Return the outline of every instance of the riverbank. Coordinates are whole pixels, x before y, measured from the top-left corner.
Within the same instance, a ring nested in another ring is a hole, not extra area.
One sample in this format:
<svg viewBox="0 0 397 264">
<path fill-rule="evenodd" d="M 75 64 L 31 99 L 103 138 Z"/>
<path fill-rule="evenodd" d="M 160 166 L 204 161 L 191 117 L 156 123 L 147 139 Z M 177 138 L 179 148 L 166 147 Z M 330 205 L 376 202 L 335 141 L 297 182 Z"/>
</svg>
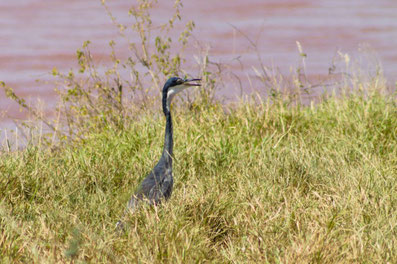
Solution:
<svg viewBox="0 0 397 264">
<path fill-rule="evenodd" d="M 315 105 L 303 105 L 287 106 L 283 101 L 243 102 L 227 109 L 219 104 L 193 105 L 189 108 L 182 104 L 174 108 L 175 150 L 174 174 L 175 186 L 171 200 L 158 208 L 142 207 L 140 211 L 129 217 L 127 232 L 119 237 L 114 231 L 115 224 L 122 213 L 129 197 L 160 155 L 163 141 L 164 119 L 159 113 L 154 121 L 153 113 L 142 115 L 139 120 L 127 120 L 123 129 L 107 128 L 89 135 L 84 141 L 55 148 L 31 145 L 22 151 L 0 154 L 0 262 L 25 262 L 56 263 L 71 260 L 98 263 L 147 262 L 198 262 L 206 260 L 214 262 L 296 262 L 300 263 L 373 262 L 393 262 L 397 261 L 396 248 L 397 199 L 395 192 L 397 185 L 397 151 L 396 147 L 397 119 L 395 98 L 375 90 L 370 92 L 357 91 L 345 96 L 330 97 Z"/>
</svg>

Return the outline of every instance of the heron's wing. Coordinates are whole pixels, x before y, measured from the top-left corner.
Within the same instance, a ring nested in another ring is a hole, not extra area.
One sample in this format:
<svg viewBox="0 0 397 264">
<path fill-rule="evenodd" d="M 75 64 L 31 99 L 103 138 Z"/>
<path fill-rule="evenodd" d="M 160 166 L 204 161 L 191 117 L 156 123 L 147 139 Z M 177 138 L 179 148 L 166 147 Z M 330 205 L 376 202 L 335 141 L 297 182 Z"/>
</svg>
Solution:
<svg viewBox="0 0 397 264">
<path fill-rule="evenodd" d="M 153 171 L 152 172 L 151 171 L 142 182 L 136 194 L 141 194 L 145 196 L 147 197 L 145 198 L 149 198 L 150 191 L 151 192 L 153 192 L 153 188 L 160 184 L 160 180 L 158 176 L 157 178 Z M 143 196 L 142 198 L 144 198 Z"/>
<path fill-rule="evenodd" d="M 148 176 L 142 183 L 139 190 L 138 194 L 142 194 L 146 197 L 141 197 L 144 199 L 148 199 L 151 204 L 156 204 L 160 203 L 162 198 L 168 199 L 171 195 L 173 184 L 172 174 L 171 169 L 166 170 L 162 171 L 162 174 L 158 174 L 159 172 L 157 169 L 157 175 L 155 170 L 151 172 Z"/>
<path fill-rule="evenodd" d="M 171 170 L 169 170 L 163 180 L 161 186 L 161 192 L 164 198 L 167 200 L 169 199 L 172 193 L 173 183 L 173 179 Z"/>
</svg>

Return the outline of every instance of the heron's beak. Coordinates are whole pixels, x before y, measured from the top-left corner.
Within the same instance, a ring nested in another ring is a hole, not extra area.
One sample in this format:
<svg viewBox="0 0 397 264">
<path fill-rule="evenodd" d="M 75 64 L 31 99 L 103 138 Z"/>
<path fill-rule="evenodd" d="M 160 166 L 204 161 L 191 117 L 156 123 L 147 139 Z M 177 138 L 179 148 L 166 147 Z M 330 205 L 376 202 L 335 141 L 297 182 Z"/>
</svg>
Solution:
<svg viewBox="0 0 397 264">
<path fill-rule="evenodd" d="M 197 83 L 190 83 L 193 82 L 198 82 L 202 80 L 200 79 L 185 79 L 183 84 L 187 86 L 201 86 L 201 84 Z"/>
</svg>

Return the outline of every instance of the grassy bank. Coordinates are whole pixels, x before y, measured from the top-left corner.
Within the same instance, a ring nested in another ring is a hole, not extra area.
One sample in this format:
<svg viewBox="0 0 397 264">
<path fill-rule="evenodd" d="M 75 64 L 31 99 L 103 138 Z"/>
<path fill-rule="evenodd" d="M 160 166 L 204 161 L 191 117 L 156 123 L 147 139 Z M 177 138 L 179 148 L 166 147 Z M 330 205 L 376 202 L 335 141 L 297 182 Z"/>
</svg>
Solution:
<svg viewBox="0 0 397 264">
<path fill-rule="evenodd" d="M 152 262 L 188 263 L 207 260 L 213 262 L 272 262 L 295 263 L 371 262 L 384 263 L 397 261 L 397 147 L 397 122 L 396 101 L 381 95 L 374 95 L 364 98 L 357 94 L 348 98 L 330 99 L 315 106 L 285 107 L 282 103 L 242 104 L 227 111 L 216 105 L 190 109 L 174 108 L 175 152 L 174 174 L 176 183 L 171 201 L 158 208 L 143 207 L 138 213 L 129 217 L 127 233 L 118 237 L 114 232 L 114 225 L 122 213 L 129 197 L 140 181 L 152 167 L 161 153 L 164 122 L 163 116 L 148 114 L 137 121 L 127 122 L 128 126 L 119 132 L 109 129 L 91 135 L 84 144 L 53 149 L 30 146 L 24 151 L 0 154 L 0 262 L 19 262 L 52 263 L 70 261 L 95 263 Z"/>
</svg>

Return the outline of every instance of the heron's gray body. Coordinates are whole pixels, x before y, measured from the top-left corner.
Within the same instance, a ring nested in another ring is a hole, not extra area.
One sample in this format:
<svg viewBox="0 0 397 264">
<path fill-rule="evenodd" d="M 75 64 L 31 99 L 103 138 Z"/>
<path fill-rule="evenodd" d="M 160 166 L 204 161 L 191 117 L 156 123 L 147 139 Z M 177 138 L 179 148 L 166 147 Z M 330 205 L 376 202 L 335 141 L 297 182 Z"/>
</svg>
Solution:
<svg viewBox="0 0 397 264">
<path fill-rule="evenodd" d="M 167 161 L 163 156 L 154 168 L 146 177 L 142 182 L 139 187 L 137 191 L 133 196 L 128 203 L 127 210 L 134 210 L 140 201 L 145 200 L 151 204 L 155 205 L 161 203 L 162 199 L 168 200 L 172 193 L 173 184 L 172 165 L 172 157 Z"/>
</svg>

